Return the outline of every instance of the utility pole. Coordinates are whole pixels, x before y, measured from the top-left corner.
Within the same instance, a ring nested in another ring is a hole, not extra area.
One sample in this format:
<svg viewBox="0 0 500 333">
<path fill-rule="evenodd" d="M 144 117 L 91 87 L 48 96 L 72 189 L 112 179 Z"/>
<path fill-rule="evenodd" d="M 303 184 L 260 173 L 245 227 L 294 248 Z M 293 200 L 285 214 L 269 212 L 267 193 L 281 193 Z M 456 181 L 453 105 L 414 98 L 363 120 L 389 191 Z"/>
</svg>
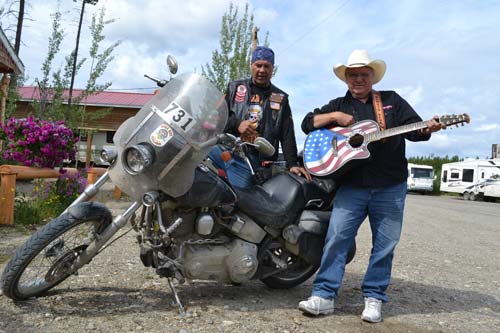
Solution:
<svg viewBox="0 0 500 333">
<path fill-rule="evenodd" d="M 72 71 L 70 86 L 69 91 L 67 111 L 68 113 L 70 112 L 72 99 L 73 89 L 77 63 L 77 59 L 79 44 L 81 28 L 84 14 L 85 4 L 89 4 L 96 5 L 98 1 L 99 0 L 82 0 L 82 6 L 80 16 L 76 40 L 76 44 L 74 53 Z M 75 3 L 78 0 L 74 0 Z"/>
</svg>

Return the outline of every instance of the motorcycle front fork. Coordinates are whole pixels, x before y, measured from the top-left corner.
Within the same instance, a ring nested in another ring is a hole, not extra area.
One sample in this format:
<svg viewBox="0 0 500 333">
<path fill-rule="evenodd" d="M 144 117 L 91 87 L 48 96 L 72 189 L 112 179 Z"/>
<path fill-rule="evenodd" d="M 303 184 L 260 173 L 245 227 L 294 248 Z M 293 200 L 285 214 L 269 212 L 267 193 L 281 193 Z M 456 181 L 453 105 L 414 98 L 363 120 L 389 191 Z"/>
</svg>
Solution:
<svg viewBox="0 0 500 333">
<path fill-rule="evenodd" d="M 126 224 L 132 216 L 144 203 L 137 201 L 131 204 L 125 211 L 114 218 L 112 223 L 101 233 L 100 233 L 98 238 L 87 247 L 78 257 L 75 261 L 74 264 L 75 271 L 91 261 L 91 260 L 116 232 Z M 105 172 L 94 184 L 90 184 L 78 198 L 70 204 L 63 213 L 67 212 L 69 208 L 74 206 L 82 202 L 88 201 L 98 193 L 100 188 L 109 180 L 109 173 Z M 168 283 L 174 297 L 174 303 L 178 308 L 181 316 L 189 315 L 182 304 L 171 278 L 168 278 Z M 162 230 L 164 229 L 161 213 L 161 208 L 158 202 L 155 202 L 157 210 L 159 224 L 162 231 L 168 234 L 172 233 L 175 228 L 182 223 L 182 219 L 180 218 L 174 222 L 172 226 L 166 230 Z"/>
<path fill-rule="evenodd" d="M 90 243 L 86 249 L 78 256 L 73 265 L 74 272 L 83 266 L 91 261 L 91 260 L 98 252 L 111 238 L 118 230 L 124 226 L 136 210 L 142 206 L 142 202 L 136 201 L 131 204 L 123 213 L 117 215 L 106 229 L 98 235 L 94 241 Z M 97 194 L 99 190 L 109 179 L 109 173 L 105 172 L 94 184 L 90 184 L 78 198 L 70 204 L 62 214 L 66 213 L 72 207 L 80 203 L 88 201 Z"/>
</svg>

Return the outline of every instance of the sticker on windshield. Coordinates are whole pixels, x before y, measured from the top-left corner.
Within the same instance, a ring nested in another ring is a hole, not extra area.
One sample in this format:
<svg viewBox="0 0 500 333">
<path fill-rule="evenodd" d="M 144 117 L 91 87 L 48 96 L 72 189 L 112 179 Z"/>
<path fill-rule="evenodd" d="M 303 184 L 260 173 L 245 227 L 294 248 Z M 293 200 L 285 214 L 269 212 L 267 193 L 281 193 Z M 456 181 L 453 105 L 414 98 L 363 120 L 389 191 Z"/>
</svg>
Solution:
<svg viewBox="0 0 500 333">
<path fill-rule="evenodd" d="M 164 116 L 161 117 L 169 124 L 173 125 L 185 132 L 188 132 L 196 123 L 194 119 L 191 114 L 180 106 L 180 105 L 173 101 L 163 110 Z"/>
<path fill-rule="evenodd" d="M 150 137 L 151 142 L 156 146 L 161 147 L 163 147 L 174 135 L 172 128 L 166 124 L 163 124 L 154 130 Z"/>
</svg>

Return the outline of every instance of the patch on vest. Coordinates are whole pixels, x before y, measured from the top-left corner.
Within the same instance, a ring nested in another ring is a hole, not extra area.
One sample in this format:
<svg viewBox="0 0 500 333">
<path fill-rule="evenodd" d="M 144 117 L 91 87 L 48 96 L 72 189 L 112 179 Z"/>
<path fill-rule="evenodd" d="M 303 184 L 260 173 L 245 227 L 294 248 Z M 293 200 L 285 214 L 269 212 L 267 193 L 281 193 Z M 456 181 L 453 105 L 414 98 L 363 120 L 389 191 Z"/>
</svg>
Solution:
<svg viewBox="0 0 500 333">
<path fill-rule="evenodd" d="M 240 103 L 244 102 L 245 98 L 245 97 L 247 90 L 245 86 L 246 85 L 239 85 L 237 88 L 235 96 L 235 102 Z"/>
<path fill-rule="evenodd" d="M 270 105 L 271 109 L 275 110 L 279 110 L 281 107 L 281 103 L 284 97 L 284 94 L 272 93 L 270 97 Z"/>
</svg>

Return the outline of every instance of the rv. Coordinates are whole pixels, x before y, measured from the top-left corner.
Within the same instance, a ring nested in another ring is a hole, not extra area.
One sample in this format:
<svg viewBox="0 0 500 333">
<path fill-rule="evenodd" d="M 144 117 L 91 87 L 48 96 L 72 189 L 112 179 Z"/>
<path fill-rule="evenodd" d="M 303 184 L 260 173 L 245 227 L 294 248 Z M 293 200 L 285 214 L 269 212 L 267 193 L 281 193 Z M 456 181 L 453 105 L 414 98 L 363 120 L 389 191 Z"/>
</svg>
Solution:
<svg viewBox="0 0 500 333">
<path fill-rule="evenodd" d="M 484 201 L 495 201 L 495 198 L 500 198 L 500 178 L 496 179 L 487 179 L 481 186 L 483 194 L 483 197 Z"/>
<path fill-rule="evenodd" d="M 107 149 L 114 148 L 113 137 L 116 131 L 112 130 L 99 130 L 101 131 L 89 132 L 81 131 L 80 140 L 77 145 L 77 151 L 76 158 L 79 162 L 86 163 L 87 159 L 86 155 L 89 150 L 87 147 L 90 143 L 90 157 L 89 161 L 94 165 L 109 165 L 109 163 L 100 161 L 100 154 L 103 149 Z M 88 140 L 88 135 L 91 134 L 91 140 Z"/>
<path fill-rule="evenodd" d="M 491 184 L 496 184 L 495 179 L 500 179 L 500 159 L 477 159 L 443 164 L 441 174 L 441 185 L 440 190 L 443 192 L 449 192 L 461 194 L 465 200 L 476 200 L 477 196 L 482 197 L 485 195 L 485 189 Z"/>
<path fill-rule="evenodd" d="M 433 167 L 428 165 L 420 165 L 409 163 L 408 165 L 407 191 L 423 192 L 432 192 L 433 188 L 434 174 Z"/>
</svg>

